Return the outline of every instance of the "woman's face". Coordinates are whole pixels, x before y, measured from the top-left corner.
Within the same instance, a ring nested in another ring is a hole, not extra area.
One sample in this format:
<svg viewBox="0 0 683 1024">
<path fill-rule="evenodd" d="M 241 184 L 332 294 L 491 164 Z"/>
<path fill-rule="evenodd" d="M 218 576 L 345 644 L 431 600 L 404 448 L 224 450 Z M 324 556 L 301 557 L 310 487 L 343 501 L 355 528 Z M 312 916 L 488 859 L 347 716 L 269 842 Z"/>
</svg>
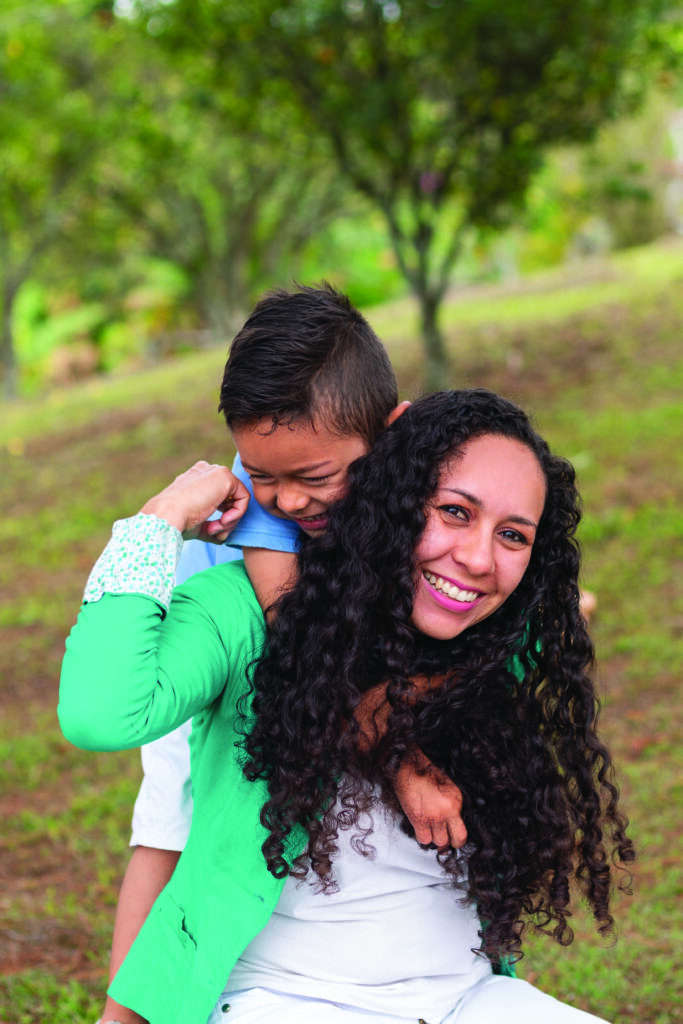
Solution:
<svg viewBox="0 0 683 1024">
<path fill-rule="evenodd" d="M 466 442 L 461 456 L 443 465 L 437 490 L 427 507 L 427 525 L 415 549 L 416 566 L 419 574 L 418 587 L 411 621 L 423 634 L 439 639 L 451 639 L 498 609 L 520 582 L 527 567 L 546 496 L 545 478 L 535 455 L 520 442 L 497 435 L 485 435 Z"/>
</svg>

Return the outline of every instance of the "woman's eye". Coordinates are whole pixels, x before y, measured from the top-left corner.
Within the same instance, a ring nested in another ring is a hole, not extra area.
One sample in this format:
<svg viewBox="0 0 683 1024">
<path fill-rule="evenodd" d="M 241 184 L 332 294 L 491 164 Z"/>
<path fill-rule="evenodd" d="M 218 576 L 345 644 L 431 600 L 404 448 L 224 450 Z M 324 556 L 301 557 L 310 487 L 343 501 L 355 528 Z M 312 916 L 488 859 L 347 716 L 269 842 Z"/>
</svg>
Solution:
<svg viewBox="0 0 683 1024">
<path fill-rule="evenodd" d="M 330 479 L 329 475 L 318 477 L 304 477 L 303 480 L 307 483 L 315 485 L 324 483 Z"/>
<path fill-rule="evenodd" d="M 501 537 L 505 540 L 512 543 L 526 546 L 529 542 L 525 536 L 516 530 L 508 529 L 501 531 Z"/>
<path fill-rule="evenodd" d="M 444 505 L 440 506 L 440 511 L 441 511 L 451 518 L 455 518 L 464 521 L 469 521 L 469 514 L 467 510 L 461 506 L 455 505 Z"/>
</svg>

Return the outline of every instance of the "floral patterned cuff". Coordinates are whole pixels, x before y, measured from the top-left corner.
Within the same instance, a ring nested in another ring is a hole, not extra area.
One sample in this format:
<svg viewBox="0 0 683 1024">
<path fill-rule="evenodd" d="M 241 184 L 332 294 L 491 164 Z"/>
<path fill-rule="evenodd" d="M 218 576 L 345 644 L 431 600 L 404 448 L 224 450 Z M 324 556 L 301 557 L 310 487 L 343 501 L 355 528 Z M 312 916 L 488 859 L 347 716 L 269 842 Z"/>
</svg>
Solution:
<svg viewBox="0 0 683 1024">
<path fill-rule="evenodd" d="M 115 522 L 110 541 L 93 568 L 87 583 L 83 601 L 90 603 L 97 601 L 106 593 L 115 594 L 134 594 L 151 597 L 168 610 L 175 582 L 175 573 L 183 542 L 181 533 L 167 522 L 154 515 L 140 513 L 130 518 Z"/>
</svg>

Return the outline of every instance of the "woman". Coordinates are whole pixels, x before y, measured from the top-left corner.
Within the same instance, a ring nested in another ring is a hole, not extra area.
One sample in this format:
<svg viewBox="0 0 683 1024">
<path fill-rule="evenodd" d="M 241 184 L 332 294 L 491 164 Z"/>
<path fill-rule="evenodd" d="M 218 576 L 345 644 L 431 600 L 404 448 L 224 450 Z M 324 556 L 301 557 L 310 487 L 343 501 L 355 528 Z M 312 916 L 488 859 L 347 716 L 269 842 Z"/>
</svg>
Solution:
<svg viewBox="0 0 683 1024">
<path fill-rule="evenodd" d="M 181 590 L 168 616 L 147 596 L 112 597 L 110 592 L 150 594 L 146 583 L 121 581 L 122 546 L 96 574 L 92 602 L 70 640 L 64 670 L 61 715 L 69 739 L 98 749 L 137 744 L 196 714 L 193 726 L 194 819 L 188 848 L 111 989 L 115 999 L 156 1021 L 204 1021 L 220 990 L 220 973 L 231 978 L 209 1019 L 258 1024 L 302 1021 L 383 1024 L 419 1019 L 466 1024 L 494 1019 L 582 1022 L 596 1020 L 492 970 L 519 953 L 524 923 L 529 920 L 568 944 L 569 882 L 576 879 L 603 933 L 610 930 L 611 861 L 633 859 L 610 774 L 610 756 L 595 734 L 596 701 L 589 674 L 593 651 L 578 609 L 577 497 L 571 466 L 551 455 L 519 409 L 487 391 L 462 391 L 429 396 L 412 406 L 353 469 L 351 492 L 333 513 L 327 534 L 304 548 L 297 585 L 280 603 L 269 637 L 269 654 L 253 670 L 253 713 L 240 701 L 247 725 L 235 713 L 246 669 L 261 655 L 263 623 L 240 570 L 228 565 L 204 574 Z M 462 787 L 469 842 L 464 854 L 422 850 L 403 830 L 391 783 L 403 759 L 424 754 Z M 360 724 L 354 713 L 368 692 L 376 705 L 374 720 Z M 88 707 L 89 681 L 96 676 L 99 688 L 96 712 Z M 172 552 L 176 538 L 161 522 L 157 536 Z"/>
</svg>

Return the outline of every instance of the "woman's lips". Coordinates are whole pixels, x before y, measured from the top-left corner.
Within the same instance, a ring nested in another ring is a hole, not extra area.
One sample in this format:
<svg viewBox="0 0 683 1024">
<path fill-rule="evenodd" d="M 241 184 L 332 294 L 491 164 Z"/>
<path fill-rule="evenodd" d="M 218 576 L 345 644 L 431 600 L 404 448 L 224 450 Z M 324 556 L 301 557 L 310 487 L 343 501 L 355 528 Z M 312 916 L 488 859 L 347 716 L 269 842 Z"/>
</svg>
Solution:
<svg viewBox="0 0 683 1024">
<path fill-rule="evenodd" d="M 450 610 L 461 611 L 468 610 L 476 606 L 485 595 L 482 591 L 466 588 L 452 580 L 434 573 L 428 570 L 423 570 L 423 577 L 434 599 L 440 604 Z"/>
</svg>

